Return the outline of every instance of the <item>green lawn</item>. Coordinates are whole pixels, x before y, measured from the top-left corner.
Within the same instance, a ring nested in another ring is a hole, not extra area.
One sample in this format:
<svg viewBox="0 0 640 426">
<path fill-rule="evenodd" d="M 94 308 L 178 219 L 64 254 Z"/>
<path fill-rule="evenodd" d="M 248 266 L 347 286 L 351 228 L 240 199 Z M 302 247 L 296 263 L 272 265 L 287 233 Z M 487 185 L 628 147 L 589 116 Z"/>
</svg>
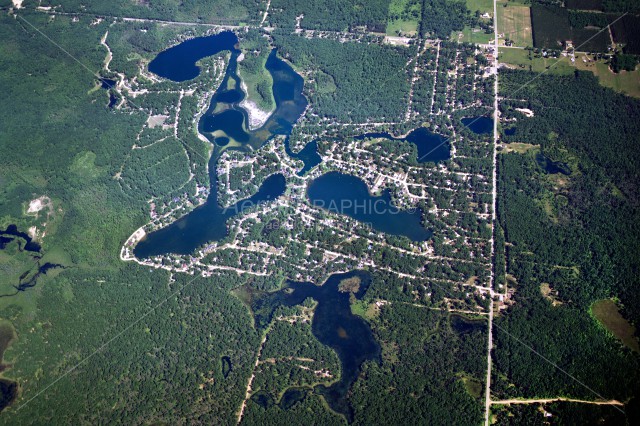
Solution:
<svg viewBox="0 0 640 426">
<path fill-rule="evenodd" d="M 453 32 L 450 39 L 451 41 L 466 42 L 480 44 L 488 44 L 494 38 L 493 33 L 487 34 L 483 30 L 470 28 L 471 27 L 466 26 L 462 31 L 458 32 Z M 462 37 L 459 35 L 462 34 Z"/>
<path fill-rule="evenodd" d="M 579 54 L 576 58 L 576 68 L 593 72 L 598 78 L 601 85 L 611 88 L 616 91 L 633 97 L 640 98 L 640 70 L 630 71 L 622 71 L 617 74 L 611 71 L 606 63 L 602 61 L 594 62 L 586 62 L 582 61 L 583 54 Z"/>
<path fill-rule="evenodd" d="M 513 65 L 518 67 L 519 69 L 530 70 L 534 72 L 547 72 L 555 74 L 569 74 L 573 73 L 575 69 L 570 63 L 569 59 L 565 57 L 558 59 L 534 58 L 529 60 L 529 51 L 523 49 L 499 47 L 499 61 L 502 63 Z"/>
<path fill-rule="evenodd" d="M 419 22 L 417 21 L 393 20 L 389 20 L 386 30 L 386 34 L 390 36 L 396 36 L 400 33 L 407 35 L 412 35 L 417 34 Z"/>
<path fill-rule="evenodd" d="M 487 12 L 493 15 L 493 0 L 466 0 L 466 4 L 468 9 L 470 10 L 473 15 L 477 9 L 482 13 Z"/>
<path fill-rule="evenodd" d="M 396 36 L 401 33 L 404 35 L 413 35 L 418 33 L 419 21 L 421 14 L 422 2 L 413 0 L 392 0 L 389 5 L 389 18 L 386 29 L 386 34 L 392 36 Z"/>
</svg>

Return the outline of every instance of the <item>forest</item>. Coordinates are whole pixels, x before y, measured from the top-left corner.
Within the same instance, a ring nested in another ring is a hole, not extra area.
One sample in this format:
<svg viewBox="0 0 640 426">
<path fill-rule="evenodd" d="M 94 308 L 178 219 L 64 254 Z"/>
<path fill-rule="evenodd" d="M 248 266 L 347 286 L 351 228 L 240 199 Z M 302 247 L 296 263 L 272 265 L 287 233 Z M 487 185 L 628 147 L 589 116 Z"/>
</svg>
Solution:
<svg viewBox="0 0 640 426">
<path fill-rule="evenodd" d="M 254 22 L 258 21 L 265 6 L 264 2 L 257 0 L 191 0 L 187 2 L 176 0 L 132 1 L 128 0 L 114 0 L 107 2 L 96 0 L 26 0 L 22 2 L 22 7 L 29 8 L 55 6 L 60 12 L 73 13 L 79 12 L 105 16 L 124 16 L 150 19 L 184 21 L 224 24 L 232 24 Z"/>
<path fill-rule="evenodd" d="M 497 418 L 496 426 L 541 425 L 597 425 L 619 425 L 626 424 L 625 415 L 612 406 L 583 404 L 568 402 L 553 402 L 544 404 L 516 404 L 509 406 L 493 407 L 494 412 Z"/>
<path fill-rule="evenodd" d="M 295 27 L 300 16 L 299 24 L 301 28 L 313 30 L 340 31 L 356 31 L 360 29 L 381 33 L 385 31 L 390 0 L 316 0 L 311 2 L 304 0 L 272 0 L 268 18 L 269 23 L 279 28 L 290 29 Z"/>
<path fill-rule="evenodd" d="M 594 301 L 606 298 L 619 299 L 624 316 L 636 325 L 640 317 L 635 281 L 640 267 L 637 176 L 640 157 L 638 146 L 640 103 L 599 86 L 594 76 L 580 72 L 567 76 L 544 75 L 531 83 L 530 74 L 504 70 L 500 75 L 503 96 L 513 99 L 512 93 L 519 92 L 517 97 L 528 101 L 504 100 L 500 106 L 505 118 L 517 118 L 516 134 L 504 135 L 504 140 L 530 143 L 540 147 L 524 154 L 504 153 L 499 156 L 499 195 L 498 218 L 505 235 L 508 284 L 515 288 L 514 305 L 494 322 L 495 349 L 494 392 L 501 397 L 534 397 L 565 395 L 592 399 L 596 396 L 626 400 L 638 393 L 640 358 L 603 330 L 589 314 L 589 308 Z M 517 341 L 524 341 L 578 380 L 557 380 L 557 374 L 547 363 Z M 533 109 L 535 117 L 525 118 L 512 108 L 524 106 Z M 549 166 L 549 160 L 565 165 L 560 169 Z M 630 402 L 629 411 L 637 404 L 635 399 Z M 553 297 L 544 291 L 550 287 Z"/>
<path fill-rule="evenodd" d="M 382 363 L 370 362 L 365 364 L 359 380 L 354 385 L 351 399 L 356 411 L 355 424 L 367 425 L 374 424 L 440 424 L 477 425 L 482 419 L 481 397 L 486 369 L 484 346 L 486 339 L 486 324 L 482 321 L 474 322 L 472 326 L 456 328 L 453 316 L 447 313 L 399 303 L 392 303 L 383 307 L 371 320 L 373 331 L 382 348 Z M 406 416 L 410 412 L 410 421 Z"/>
<path fill-rule="evenodd" d="M 448 39 L 453 31 L 458 31 L 463 29 L 468 24 L 474 24 L 477 20 L 468 9 L 464 1 L 456 0 L 423 0 L 422 18 L 420 24 L 420 35 L 423 37 L 433 37 L 443 39 Z"/>
</svg>

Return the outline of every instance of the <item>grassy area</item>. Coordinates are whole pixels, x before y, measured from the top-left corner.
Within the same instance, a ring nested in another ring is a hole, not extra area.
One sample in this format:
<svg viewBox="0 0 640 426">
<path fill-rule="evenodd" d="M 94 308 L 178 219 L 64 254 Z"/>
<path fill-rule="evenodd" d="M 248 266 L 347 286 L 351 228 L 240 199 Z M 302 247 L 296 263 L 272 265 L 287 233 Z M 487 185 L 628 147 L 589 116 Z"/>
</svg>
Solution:
<svg viewBox="0 0 640 426">
<path fill-rule="evenodd" d="M 417 34 L 422 6 L 422 1 L 412 0 L 392 0 L 389 5 L 388 20 L 386 30 L 387 35 L 396 36 L 400 34 L 405 35 L 412 35 Z"/>
<path fill-rule="evenodd" d="M 413 35 L 417 34 L 419 24 L 417 20 L 389 20 L 386 30 L 386 34 L 390 36 L 397 36 L 398 34 L 409 35 Z"/>
<path fill-rule="evenodd" d="M 464 385 L 465 389 L 472 397 L 476 398 L 480 398 L 482 394 L 483 386 L 482 388 L 482 383 L 478 380 L 474 378 L 467 375 L 464 375 L 461 379 Z"/>
<path fill-rule="evenodd" d="M 273 80 L 270 73 L 265 67 L 266 62 L 271 50 L 269 43 L 258 31 L 250 31 L 241 39 L 243 55 L 243 59 L 238 62 L 238 74 L 242 80 L 246 85 L 246 90 L 248 93 L 248 100 L 255 102 L 262 110 L 271 111 L 275 108 L 275 102 L 272 91 Z"/>
<path fill-rule="evenodd" d="M 535 145 L 530 144 L 526 143 L 510 143 L 505 145 L 506 147 L 506 152 L 516 152 L 522 154 L 523 154 L 529 151 L 529 150 L 537 148 L 537 146 Z"/>
<path fill-rule="evenodd" d="M 483 30 L 476 28 L 471 28 L 467 26 L 460 32 L 456 32 L 452 33 L 450 41 L 464 42 L 480 44 L 488 44 L 494 38 L 493 33 L 487 34 Z"/>
<path fill-rule="evenodd" d="M 513 65 L 519 69 L 529 70 L 535 72 L 544 72 L 549 66 L 548 72 L 555 74 L 567 75 L 574 72 L 575 68 L 567 57 L 561 57 L 560 59 L 550 58 L 535 58 L 532 53 L 530 58 L 530 51 L 523 49 L 501 47 L 499 50 L 499 59 L 501 63 Z"/>
<path fill-rule="evenodd" d="M 515 5 L 510 2 L 507 6 L 499 5 L 497 9 L 498 21 L 498 29 L 499 33 L 504 34 L 504 38 L 512 40 L 516 46 L 524 47 L 533 45 L 531 15 L 529 6 Z"/>
<path fill-rule="evenodd" d="M 477 9 L 482 13 L 488 12 L 493 16 L 493 0 L 466 0 L 466 4 L 468 9 L 470 10 L 473 15 Z"/>
<path fill-rule="evenodd" d="M 615 302 L 609 299 L 605 299 L 595 302 L 591 307 L 591 312 L 596 319 L 610 332 L 626 346 L 635 351 L 640 353 L 640 345 L 635 335 L 635 327 L 626 320 L 621 315 Z"/>
<path fill-rule="evenodd" d="M 623 71 L 617 74 L 611 71 L 606 63 L 602 61 L 592 62 L 586 62 L 581 59 L 586 55 L 579 54 L 576 58 L 576 68 L 593 72 L 599 80 L 600 84 L 604 86 L 633 97 L 640 98 L 640 70 L 630 71 Z"/>
<path fill-rule="evenodd" d="M 351 305 L 351 310 L 354 315 L 357 315 L 365 319 L 369 320 L 377 316 L 380 312 L 380 308 L 374 303 L 368 303 L 364 301 L 360 300 L 355 300 Z"/>
<path fill-rule="evenodd" d="M 268 71 L 263 69 L 261 72 L 255 73 L 251 73 L 244 67 L 240 63 L 238 67 L 238 74 L 246 85 L 249 100 L 255 102 L 262 109 L 266 111 L 272 111 L 275 107 L 275 102 L 271 88 L 273 83 L 272 78 Z M 264 60 L 266 63 L 266 56 Z"/>
<path fill-rule="evenodd" d="M 584 54 L 577 54 L 575 63 L 571 63 L 569 57 L 562 57 L 558 59 L 535 58 L 530 56 L 530 51 L 523 49 L 501 47 L 499 51 L 499 62 L 515 66 L 520 69 L 529 70 L 536 72 L 543 72 L 549 67 L 547 72 L 555 74 L 572 74 L 576 69 L 590 71 L 597 77 L 601 85 L 633 97 L 640 98 L 640 70 L 629 72 L 624 71 L 617 74 L 612 72 L 604 61 L 599 61 L 593 62 L 583 61 Z"/>
</svg>

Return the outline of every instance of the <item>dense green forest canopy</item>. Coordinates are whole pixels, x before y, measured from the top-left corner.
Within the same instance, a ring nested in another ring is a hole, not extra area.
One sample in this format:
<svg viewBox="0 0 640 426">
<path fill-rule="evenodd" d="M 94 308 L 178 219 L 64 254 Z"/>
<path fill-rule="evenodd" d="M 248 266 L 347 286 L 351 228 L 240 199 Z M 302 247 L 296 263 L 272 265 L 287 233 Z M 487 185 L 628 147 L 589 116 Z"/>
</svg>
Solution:
<svg viewBox="0 0 640 426">
<path fill-rule="evenodd" d="M 107 2 L 99 0 L 45 0 L 41 1 L 27 0 L 23 2 L 23 7 L 39 6 L 44 7 L 56 7 L 60 12 L 77 13 L 86 13 L 107 16 L 135 17 L 149 19 L 187 21 L 196 22 L 229 24 L 258 21 L 266 5 L 261 0 L 192 0 L 188 1 L 170 0 L 137 1 L 127 0 L 115 0 Z"/>
<path fill-rule="evenodd" d="M 466 2 L 458 0 L 423 0 L 422 18 L 420 24 L 420 33 L 422 37 L 433 36 L 444 39 L 448 39 L 452 32 L 462 30 L 465 25 L 473 21 L 471 13 L 467 7 Z"/>
<path fill-rule="evenodd" d="M 602 329 L 598 322 L 589 315 L 590 306 L 596 300 L 613 297 L 620 300 L 625 315 L 637 325 L 640 317 L 636 279 L 640 266 L 638 201 L 639 131 L 640 103 L 601 87 L 592 75 L 580 72 L 567 76 L 542 76 L 531 82 L 532 74 L 504 70 L 500 76 L 505 99 L 500 107 L 506 117 L 517 118 L 517 133 L 503 136 L 506 141 L 518 141 L 539 145 L 539 149 L 524 154 L 510 153 L 500 155 L 498 217 L 507 242 L 506 268 L 515 289 L 515 305 L 496 321 L 496 393 L 503 397 L 565 395 L 593 397 L 593 392 L 578 382 L 585 383 L 601 395 L 625 400 L 638 393 L 638 357 Z M 551 380 L 557 374 L 515 339 L 527 342 L 555 363 L 564 366 L 577 381 Z M 553 174 L 541 166 L 541 157 L 562 163 L 568 168 L 568 172 Z M 535 116 L 528 119 L 513 109 L 524 106 L 533 109 Z M 554 291 L 553 299 L 543 291 L 545 287 Z"/>
<path fill-rule="evenodd" d="M 280 28 L 294 28 L 298 21 L 301 28 L 313 30 L 341 31 L 356 30 L 361 27 L 370 31 L 384 32 L 386 24 L 390 0 L 317 0 L 313 1 L 301 0 L 272 0 L 268 18 L 270 24 Z"/>
</svg>

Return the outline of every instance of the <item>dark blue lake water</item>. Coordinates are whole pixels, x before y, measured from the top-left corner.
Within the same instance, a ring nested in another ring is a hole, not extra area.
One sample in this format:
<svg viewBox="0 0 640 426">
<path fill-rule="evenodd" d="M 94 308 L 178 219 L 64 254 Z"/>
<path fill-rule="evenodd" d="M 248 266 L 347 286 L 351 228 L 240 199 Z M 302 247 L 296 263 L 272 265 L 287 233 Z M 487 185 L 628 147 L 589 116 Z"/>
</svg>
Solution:
<svg viewBox="0 0 640 426">
<path fill-rule="evenodd" d="M 296 282 L 288 281 L 284 289 L 271 293 L 253 293 L 250 303 L 258 325 L 264 327 L 270 322 L 273 311 L 279 306 L 297 306 L 310 297 L 318 302 L 312 321 L 312 332 L 319 341 L 335 350 L 341 362 L 341 370 L 340 381 L 328 387 L 321 385 L 315 387 L 314 391 L 323 396 L 333 410 L 345 415 L 349 421 L 353 418 L 352 409 L 347 399 L 348 391 L 357 378 L 363 363 L 367 360 L 380 360 L 380 347 L 373 335 L 368 323 L 351 312 L 350 303 L 350 293 L 338 291 L 341 280 L 357 277 L 360 281 L 360 287 L 354 295 L 358 300 L 362 297 L 371 283 L 371 276 L 363 271 L 353 271 L 351 272 L 331 275 L 321 287 L 309 282 Z M 293 388 L 293 392 L 278 403 L 281 405 L 290 405 L 304 396 L 304 390 Z M 274 403 L 265 394 L 259 394 L 255 401 L 261 405 Z"/>
<path fill-rule="evenodd" d="M 112 79 L 102 78 L 100 78 L 101 88 L 104 89 L 108 90 L 114 88 L 115 88 L 117 81 Z"/>
<path fill-rule="evenodd" d="M 11 224 L 4 230 L 0 229 L 0 250 L 4 248 L 6 243 L 13 241 L 14 237 L 19 237 L 19 243 L 20 251 L 24 250 L 36 253 L 39 253 L 42 247 L 32 239 L 27 233 L 19 231 L 16 224 Z M 24 240 L 24 245 L 23 245 L 21 240 Z"/>
<path fill-rule="evenodd" d="M 510 127 L 505 129 L 504 131 L 505 135 L 510 136 L 515 135 L 517 130 L 518 129 L 514 126 L 515 127 Z"/>
<path fill-rule="evenodd" d="M 136 257 L 142 258 L 169 253 L 184 254 L 189 254 L 199 247 L 206 243 L 223 239 L 227 234 L 227 220 L 261 203 L 272 201 L 284 193 L 286 186 L 285 178 L 281 173 L 269 176 L 260 187 L 258 192 L 248 199 L 243 200 L 228 208 L 224 208 L 219 205 L 217 199 L 217 186 L 214 167 L 212 173 L 212 190 L 206 203 L 166 227 L 150 233 L 135 246 L 134 253 Z"/>
<path fill-rule="evenodd" d="M 370 194 L 367 185 L 360 178 L 350 175 L 337 172 L 330 172 L 319 177 L 311 182 L 308 188 L 307 195 L 311 203 L 315 206 L 320 207 L 332 212 L 346 215 L 361 222 L 369 224 L 375 230 L 389 234 L 405 236 L 414 241 L 426 241 L 433 233 L 422 226 L 422 214 L 420 210 L 411 211 L 398 209 L 392 202 L 390 194 L 386 189 L 380 196 L 374 196 Z"/>
<path fill-rule="evenodd" d="M 322 162 L 322 158 L 320 156 L 317 151 L 317 141 L 312 141 L 306 144 L 304 148 L 295 154 L 291 151 L 289 138 L 285 138 L 285 150 L 288 156 L 304 162 L 304 166 L 297 174 L 302 177 L 306 172 L 310 170 L 314 167 Z"/>
<path fill-rule="evenodd" d="M 192 79 L 198 76 L 200 72 L 200 68 L 196 64 L 197 61 L 225 50 L 236 51 L 235 46 L 238 42 L 236 35 L 231 32 L 223 32 L 218 34 L 209 36 L 190 39 L 161 52 L 150 62 L 148 67 L 149 71 L 157 75 L 171 80 L 176 82 L 180 82 Z"/>
<path fill-rule="evenodd" d="M 432 132 L 428 128 L 421 127 L 412 131 L 404 138 L 396 138 L 388 133 L 368 133 L 355 137 L 356 140 L 362 140 L 368 138 L 383 138 L 398 141 L 406 141 L 414 144 L 417 148 L 417 155 L 416 159 L 419 163 L 432 162 L 436 163 L 450 158 L 450 146 L 446 137 Z"/>
<path fill-rule="evenodd" d="M 489 117 L 483 116 L 479 116 L 477 117 L 472 117 L 462 118 L 461 122 L 473 132 L 477 134 L 488 134 L 493 132 L 493 119 Z"/>
</svg>

